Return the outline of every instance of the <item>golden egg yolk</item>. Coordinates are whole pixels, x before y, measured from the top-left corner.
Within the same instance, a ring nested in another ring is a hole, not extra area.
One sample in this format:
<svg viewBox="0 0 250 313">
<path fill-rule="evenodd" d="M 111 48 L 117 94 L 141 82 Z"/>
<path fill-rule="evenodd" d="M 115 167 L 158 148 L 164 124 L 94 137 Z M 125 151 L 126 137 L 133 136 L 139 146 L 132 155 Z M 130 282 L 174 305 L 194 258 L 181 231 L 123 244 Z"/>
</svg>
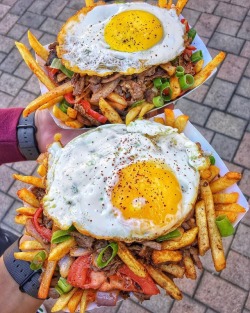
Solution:
<svg viewBox="0 0 250 313">
<path fill-rule="evenodd" d="M 145 219 L 153 221 L 154 224 L 162 226 L 169 220 L 170 216 L 175 215 L 181 204 L 182 196 L 181 188 L 175 175 L 166 165 L 151 161 L 141 161 L 127 166 L 119 171 L 119 180 L 112 190 L 111 198 L 113 206 L 119 209 L 125 219 L 135 218 L 136 219 Z"/>
<path fill-rule="evenodd" d="M 163 35 L 163 29 L 161 23 L 157 17 L 150 13 L 145 11 L 135 10 L 130 10 L 118 14 L 113 17 L 106 26 L 104 30 L 104 37 L 111 49 L 124 52 L 135 52 L 139 51 L 146 50 L 157 44 L 161 39 Z"/>
</svg>

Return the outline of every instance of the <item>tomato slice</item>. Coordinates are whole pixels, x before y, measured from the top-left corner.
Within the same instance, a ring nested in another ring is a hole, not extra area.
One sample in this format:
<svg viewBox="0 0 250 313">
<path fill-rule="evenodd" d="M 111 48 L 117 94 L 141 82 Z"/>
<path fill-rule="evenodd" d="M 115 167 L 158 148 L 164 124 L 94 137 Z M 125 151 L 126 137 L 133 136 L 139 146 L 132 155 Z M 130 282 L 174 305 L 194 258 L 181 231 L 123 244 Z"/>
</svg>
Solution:
<svg viewBox="0 0 250 313">
<path fill-rule="evenodd" d="M 195 51 L 197 48 L 195 46 L 189 45 L 189 46 L 185 48 L 192 51 Z"/>
<path fill-rule="evenodd" d="M 70 93 L 68 93 L 64 95 L 64 97 L 68 103 L 73 104 L 75 103 L 75 97 L 74 97 L 72 92 Z"/>
<path fill-rule="evenodd" d="M 82 105 L 86 112 L 88 114 L 92 117 L 99 122 L 103 124 L 106 123 L 107 119 L 106 117 L 100 114 L 92 109 L 91 110 L 91 106 L 89 102 L 85 100 L 83 100 L 79 103 Z"/>
<path fill-rule="evenodd" d="M 44 209 L 40 208 L 38 209 L 37 209 L 32 220 L 33 223 L 38 233 L 45 239 L 49 241 L 51 241 L 52 233 L 52 231 L 44 226 L 40 225 L 38 221 L 38 219 L 41 215 L 43 210 Z"/>
<path fill-rule="evenodd" d="M 48 75 L 51 80 L 55 83 L 56 82 L 54 78 L 55 74 L 60 70 L 52 68 L 51 69 L 48 65 L 47 67 Z"/>
<path fill-rule="evenodd" d="M 98 291 L 108 292 L 109 291 L 115 290 L 130 291 L 141 292 L 141 288 L 137 285 L 137 287 L 135 282 L 129 277 L 118 272 L 119 273 L 109 276 L 109 279 L 104 282 L 98 289 Z"/>
<path fill-rule="evenodd" d="M 135 274 L 125 265 L 119 269 L 119 271 L 120 273 L 125 275 L 129 277 L 133 280 L 140 286 L 143 291 L 144 294 L 149 295 L 154 295 L 159 294 L 159 290 L 154 282 L 148 274 L 148 276 L 144 278 L 140 277 Z"/>
<path fill-rule="evenodd" d="M 71 285 L 75 287 L 79 287 L 84 289 L 84 286 L 88 280 L 89 275 L 90 271 L 91 257 L 91 255 L 86 255 L 88 256 L 82 256 L 77 258 L 73 263 L 70 268 L 68 275 L 67 280 Z"/>
<path fill-rule="evenodd" d="M 186 29 L 186 31 L 187 33 L 190 29 L 189 25 L 187 20 L 183 18 L 182 20 L 181 18 L 181 23 L 185 25 Z"/>
</svg>

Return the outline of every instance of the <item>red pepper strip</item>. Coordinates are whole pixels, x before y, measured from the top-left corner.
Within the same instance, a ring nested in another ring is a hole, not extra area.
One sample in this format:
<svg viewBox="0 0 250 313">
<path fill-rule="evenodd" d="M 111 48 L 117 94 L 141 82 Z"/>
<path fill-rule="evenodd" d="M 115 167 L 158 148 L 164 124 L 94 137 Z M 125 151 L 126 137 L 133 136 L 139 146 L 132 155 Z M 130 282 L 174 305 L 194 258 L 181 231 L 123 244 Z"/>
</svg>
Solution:
<svg viewBox="0 0 250 313">
<path fill-rule="evenodd" d="M 45 239 L 49 241 L 51 241 L 52 233 L 52 231 L 44 226 L 41 226 L 38 221 L 38 219 L 41 215 L 43 210 L 44 209 L 40 208 L 35 212 L 33 219 L 33 222 L 36 229 L 39 234 Z"/>
<path fill-rule="evenodd" d="M 106 117 L 91 109 L 91 106 L 89 102 L 85 100 L 83 100 L 79 103 L 82 105 L 86 112 L 88 114 L 92 117 L 99 122 L 103 124 L 106 123 L 107 119 Z"/>
<path fill-rule="evenodd" d="M 186 49 L 193 51 L 197 49 L 195 46 L 189 45 L 191 46 L 186 47 Z"/>
<path fill-rule="evenodd" d="M 118 271 L 123 274 L 124 274 L 129 277 L 133 280 L 140 286 L 143 291 L 144 294 L 150 295 L 154 295 L 159 294 L 159 290 L 154 282 L 148 274 L 148 276 L 144 278 L 140 277 L 135 274 L 125 265 L 118 270 Z"/>
<path fill-rule="evenodd" d="M 192 50 L 190 50 L 186 48 L 183 53 L 186 54 L 191 57 L 192 53 Z"/>
<path fill-rule="evenodd" d="M 185 25 L 186 29 L 186 31 L 187 33 L 190 29 L 189 25 L 186 19 L 181 19 L 181 23 Z"/>
<path fill-rule="evenodd" d="M 52 68 L 48 67 L 47 66 L 48 75 L 50 79 L 54 82 L 55 82 L 54 75 L 55 77 L 55 74 L 60 70 Z"/>
<path fill-rule="evenodd" d="M 90 272 L 91 257 L 90 255 L 78 257 L 73 263 L 70 268 L 69 271 L 67 279 L 68 283 L 70 283 L 72 286 L 77 287 L 84 288 L 84 285 L 87 283 Z"/>
<path fill-rule="evenodd" d="M 75 97 L 74 97 L 72 92 L 70 93 L 68 93 L 64 95 L 64 97 L 68 103 L 73 104 L 75 103 Z"/>
</svg>

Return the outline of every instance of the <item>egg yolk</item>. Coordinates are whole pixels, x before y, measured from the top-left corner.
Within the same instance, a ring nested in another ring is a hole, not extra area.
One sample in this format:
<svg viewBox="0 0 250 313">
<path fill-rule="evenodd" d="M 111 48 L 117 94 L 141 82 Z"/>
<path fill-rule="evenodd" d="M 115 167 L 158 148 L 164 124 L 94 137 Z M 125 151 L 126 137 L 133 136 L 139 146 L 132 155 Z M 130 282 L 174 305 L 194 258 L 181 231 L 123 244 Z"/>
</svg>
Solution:
<svg viewBox="0 0 250 313">
<path fill-rule="evenodd" d="M 150 13 L 145 11 L 135 10 L 130 10 L 118 14 L 113 17 L 106 26 L 104 30 L 104 37 L 106 41 L 109 45 L 111 49 L 124 52 L 135 52 L 139 51 L 146 50 L 157 44 L 161 39 L 163 35 L 163 29 L 161 23 L 157 17 Z"/>
<path fill-rule="evenodd" d="M 113 188 L 111 197 L 112 203 L 122 214 L 125 219 L 133 218 L 140 219 L 147 219 L 153 221 L 155 225 L 162 225 L 175 215 L 181 204 L 182 196 L 181 188 L 175 175 L 166 165 L 151 161 L 141 161 L 127 166 L 119 171 L 119 181 Z"/>
</svg>

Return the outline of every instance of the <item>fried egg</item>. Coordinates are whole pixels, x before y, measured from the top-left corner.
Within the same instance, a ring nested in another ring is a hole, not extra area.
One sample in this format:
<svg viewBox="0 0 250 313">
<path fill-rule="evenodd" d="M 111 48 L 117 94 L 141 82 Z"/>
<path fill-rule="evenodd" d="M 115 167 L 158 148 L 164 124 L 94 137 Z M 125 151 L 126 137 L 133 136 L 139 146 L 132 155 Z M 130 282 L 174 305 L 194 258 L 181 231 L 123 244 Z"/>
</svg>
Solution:
<svg viewBox="0 0 250 313">
<path fill-rule="evenodd" d="M 105 76 L 114 72 L 119 72 L 125 74 L 139 73 L 151 66 L 166 63 L 182 53 L 184 49 L 184 39 L 185 27 L 180 21 L 174 8 L 169 10 L 145 3 L 140 2 L 134 3 L 120 3 L 96 6 L 91 10 L 84 8 L 66 22 L 58 36 L 59 45 L 57 49 L 58 55 L 62 60 L 65 66 L 75 72 L 92 75 Z"/>
<path fill-rule="evenodd" d="M 66 229 L 73 224 L 81 233 L 99 238 L 127 241 L 153 239 L 169 231 L 180 224 L 191 211 L 196 200 L 200 178 L 198 169 L 206 163 L 206 158 L 202 156 L 198 146 L 187 138 L 184 134 L 178 134 L 177 129 L 145 120 L 138 120 L 126 126 L 121 124 L 104 125 L 79 136 L 62 148 L 59 143 L 53 143 L 49 149 L 49 167 L 47 177 L 47 192 L 43 200 L 44 211 L 62 229 Z"/>
</svg>

